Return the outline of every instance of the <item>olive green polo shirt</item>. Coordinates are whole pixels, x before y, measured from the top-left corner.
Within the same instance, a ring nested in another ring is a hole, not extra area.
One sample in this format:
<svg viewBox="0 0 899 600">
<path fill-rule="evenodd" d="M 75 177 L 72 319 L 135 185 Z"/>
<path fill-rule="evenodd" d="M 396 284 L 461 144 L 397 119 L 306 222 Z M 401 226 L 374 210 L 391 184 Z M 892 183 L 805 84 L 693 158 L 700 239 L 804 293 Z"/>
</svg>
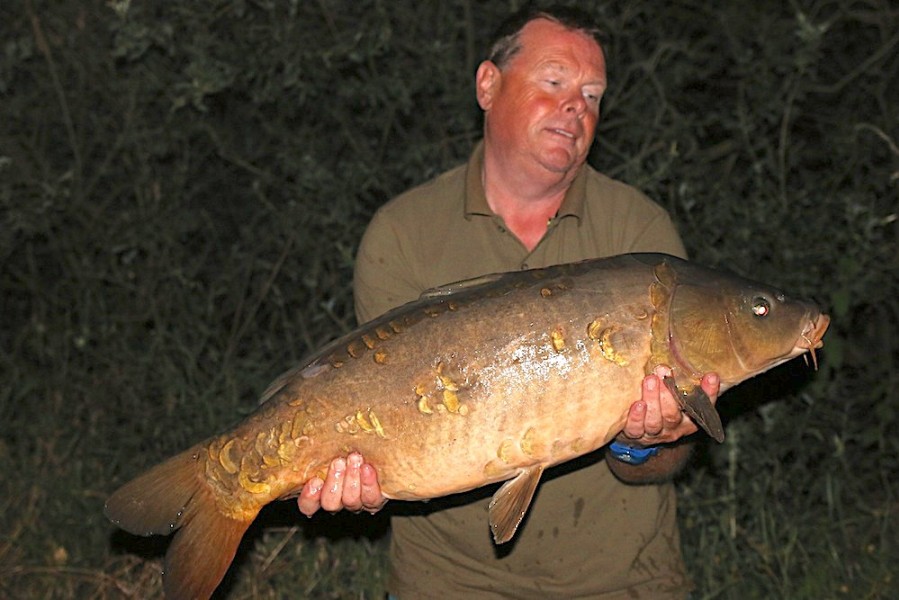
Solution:
<svg viewBox="0 0 899 600">
<path fill-rule="evenodd" d="M 685 257 L 685 250 L 667 212 L 634 188 L 609 178 L 585 165 L 573 182 L 556 217 L 551 220 L 548 232 L 531 253 L 506 227 L 503 221 L 488 206 L 481 179 L 484 146 L 478 145 L 467 164 L 456 168 L 390 201 L 377 211 L 363 236 L 356 260 L 354 290 L 357 316 L 361 322 L 368 321 L 394 307 L 415 299 L 426 289 L 490 273 L 527 268 L 535 268 L 592 258 L 632 252 L 662 252 Z"/>
<path fill-rule="evenodd" d="M 389 591 L 401 600 L 417 598 L 652 598 L 683 598 L 690 586 L 683 566 L 675 516 L 674 486 L 634 486 L 621 483 L 611 473 L 598 452 L 580 460 L 547 471 L 523 523 L 513 540 L 499 548 L 491 542 L 486 509 L 495 487 L 431 502 L 393 506 Z M 362 239 L 356 261 L 354 287 L 357 316 L 362 323 L 419 296 L 425 289 L 490 273 L 538 267 L 630 252 L 663 252 L 684 257 L 684 248 L 667 212 L 635 189 L 605 176 L 585 165 L 570 187 L 560 209 L 540 243 L 530 253 L 489 208 L 482 185 L 483 145 L 478 146 L 467 163 L 390 201 L 376 212 Z"/>
</svg>

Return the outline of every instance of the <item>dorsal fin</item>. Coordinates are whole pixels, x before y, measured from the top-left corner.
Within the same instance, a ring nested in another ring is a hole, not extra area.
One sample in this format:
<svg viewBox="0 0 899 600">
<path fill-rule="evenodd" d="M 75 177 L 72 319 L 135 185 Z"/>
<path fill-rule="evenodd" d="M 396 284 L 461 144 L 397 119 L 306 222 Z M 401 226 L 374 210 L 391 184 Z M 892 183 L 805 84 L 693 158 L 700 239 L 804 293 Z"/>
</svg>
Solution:
<svg viewBox="0 0 899 600">
<path fill-rule="evenodd" d="M 504 273 L 494 273 L 448 284 L 427 289 L 420 295 L 419 300 L 425 300 L 439 298 L 452 295 L 476 287 L 493 283 L 503 277 Z"/>
</svg>

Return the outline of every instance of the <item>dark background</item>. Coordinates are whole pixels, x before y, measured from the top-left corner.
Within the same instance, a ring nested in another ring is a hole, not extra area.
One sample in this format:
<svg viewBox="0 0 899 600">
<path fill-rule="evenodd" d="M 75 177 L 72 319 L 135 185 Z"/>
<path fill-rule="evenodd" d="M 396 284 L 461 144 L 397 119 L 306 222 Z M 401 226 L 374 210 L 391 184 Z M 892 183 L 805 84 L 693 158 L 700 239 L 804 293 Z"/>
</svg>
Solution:
<svg viewBox="0 0 899 600">
<path fill-rule="evenodd" d="M 464 160 L 481 131 L 472 79 L 489 33 L 519 2 L 372 0 L 152 2 L 146 1 L 3 0 L 0 4 L 0 536 L 0 597 L 153 598 L 164 540 L 141 541 L 116 531 L 101 515 L 105 496 L 130 476 L 251 411 L 266 383 L 309 352 L 352 327 L 351 273 L 356 244 L 372 212 L 390 197 Z M 816 373 L 797 360 L 731 392 L 721 401 L 729 429 L 725 445 L 706 448 L 679 484 L 685 552 L 701 598 L 888 598 L 899 594 L 899 461 L 897 216 L 899 199 L 899 6 L 886 0 L 628 1 L 580 2 L 609 30 L 609 87 L 591 161 L 597 168 L 642 189 L 672 213 L 693 258 L 817 299 L 834 318 Z M 223 588 L 227 598 L 333 597 L 379 598 L 384 588 L 384 518 L 325 515 L 307 522 L 287 503 L 272 510 L 252 529 Z"/>
</svg>

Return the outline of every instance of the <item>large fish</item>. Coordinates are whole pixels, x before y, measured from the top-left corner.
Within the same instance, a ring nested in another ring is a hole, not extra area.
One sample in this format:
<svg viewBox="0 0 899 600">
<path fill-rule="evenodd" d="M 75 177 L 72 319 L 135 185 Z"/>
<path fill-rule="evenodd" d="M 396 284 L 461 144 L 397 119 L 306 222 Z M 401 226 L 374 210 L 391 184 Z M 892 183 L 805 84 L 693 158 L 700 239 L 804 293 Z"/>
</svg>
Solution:
<svg viewBox="0 0 899 600">
<path fill-rule="evenodd" d="M 490 505 L 489 521 L 498 544 L 511 538 L 527 509 L 543 469 L 604 446 L 622 430 L 630 404 L 639 399 L 641 379 L 661 363 L 673 368 L 673 376 L 666 381 L 688 413 L 717 440 L 724 439 L 719 417 L 697 383 L 704 372 L 718 372 L 722 390 L 806 352 L 819 347 L 830 319 L 812 304 L 787 297 L 779 290 L 665 255 L 636 254 L 493 276 L 440 288 L 365 325 L 325 347 L 309 361 L 279 377 L 264 394 L 262 406 L 232 430 L 202 442 L 144 473 L 115 492 L 106 503 L 106 515 L 117 525 L 134 534 L 176 534 L 165 559 L 164 588 L 169 599 L 209 598 L 230 565 L 241 538 L 264 504 L 296 496 L 311 476 L 323 477 L 332 458 L 358 450 L 376 467 L 385 497 L 421 501 L 505 480 Z"/>
</svg>

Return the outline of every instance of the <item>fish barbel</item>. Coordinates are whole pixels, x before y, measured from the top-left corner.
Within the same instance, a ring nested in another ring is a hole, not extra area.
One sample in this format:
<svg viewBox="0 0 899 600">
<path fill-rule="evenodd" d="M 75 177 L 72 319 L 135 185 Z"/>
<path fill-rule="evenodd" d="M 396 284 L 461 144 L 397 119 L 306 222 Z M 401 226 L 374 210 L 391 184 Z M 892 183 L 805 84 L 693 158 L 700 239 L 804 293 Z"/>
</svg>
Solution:
<svg viewBox="0 0 899 600">
<path fill-rule="evenodd" d="M 788 360 L 820 347 L 830 319 L 812 303 L 790 298 L 777 289 L 663 254 L 632 254 L 527 271 L 493 275 L 432 290 L 326 346 L 305 363 L 276 379 L 265 393 L 260 407 L 232 430 L 206 440 L 156 466 L 120 488 L 106 501 L 106 515 L 119 527 L 139 535 L 175 533 L 165 559 L 164 586 L 168 598 L 179 599 L 208 598 L 224 576 L 246 529 L 266 503 L 297 496 L 307 479 L 324 476 L 332 459 L 358 450 L 377 470 L 382 493 L 390 499 L 425 500 L 503 481 L 490 506 L 489 521 L 497 544 L 511 539 L 529 505 L 543 470 L 606 445 L 622 430 L 630 405 L 639 399 L 642 378 L 660 364 L 672 368 L 666 381 L 687 414 L 719 442 L 725 436 L 718 415 L 698 384 L 703 373 L 717 372 L 723 390 Z"/>
</svg>

